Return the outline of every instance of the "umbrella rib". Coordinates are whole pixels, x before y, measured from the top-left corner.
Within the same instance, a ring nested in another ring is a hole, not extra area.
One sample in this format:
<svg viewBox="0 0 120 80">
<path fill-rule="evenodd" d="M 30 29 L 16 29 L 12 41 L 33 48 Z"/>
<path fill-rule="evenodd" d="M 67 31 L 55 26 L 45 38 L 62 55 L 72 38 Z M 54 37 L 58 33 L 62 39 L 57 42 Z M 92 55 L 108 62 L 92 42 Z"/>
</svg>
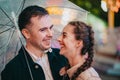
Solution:
<svg viewBox="0 0 120 80">
<path fill-rule="evenodd" d="M 21 11 L 22 11 L 24 6 L 25 0 L 23 0 L 21 3 L 21 4 L 16 14 L 18 14 L 18 13 L 21 7 Z"/>
<path fill-rule="evenodd" d="M 9 21 L 4 24 L 0 24 L 2 26 L 0 28 L 4 26 L 10 26 L 12 25 L 7 25 L 11 22 Z"/>
<path fill-rule="evenodd" d="M 21 9 L 22 11 L 25 3 L 25 0 L 23 0 L 23 4 Z"/>
<path fill-rule="evenodd" d="M 31 79 L 32 80 L 34 80 L 31 68 L 30 69 L 30 65 L 26 54 L 24 47 L 23 49 L 23 45 L 22 48 L 24 52 L 23 51 L 27 65 L 27 67 L 28 67 Z"/>
<path fill-rule="evenodd" d="M 4 24 L 0 24 L 1 28 L 0 26 L 1 29 L 3 26 L 11 26 L 13 25 L 8 25 L 8 23 Z"/>
<path fill-rule="evenodd" d="M 15 34 L 15 29 L 11 35 L 9 42 L 10 42 L 11 38 L 12 39 L 14 32 Z M 18 42 L 17 44 L 16 50 L 17 52 Z M 19 37 L 18 38 L 19 40 Z M 15 51 L 15 53 L 16 53 L 16 52 Z"/>
<path fill-rule="evenodd" d="M 9 38 L 12 37 L 12 36 L 14 32 L 8 35 L 11 36 L 8 38 L 7 45 L 4 45 L 1 47 L 0 48 L 1 49 L 6 46 L 7 48 L 11 39 Z M 0 57 L 2 55 L 1 53 Z"/>
<path fill-rule="evenodd" d="M 15 26 L 12 27 L 7 29 L 1 32 L 0 33 L 1 34 L 9 30 Z"/>
<path fill-rule="evenodd" d="M 10 19 L 10 22 L 11 20 L 13 24 L 14 22 L 13 21 L 5 11 L 5 9 L 4 11 L 0 5 L 0 8 L 5 15 Z"/>
<path fill-rule="evenodd" d="M 17 41 L 17 45 L 15 51 L 15 56 L 17 53 L 18 48 L 19 44 L 19 41 Z"/>
</svg>

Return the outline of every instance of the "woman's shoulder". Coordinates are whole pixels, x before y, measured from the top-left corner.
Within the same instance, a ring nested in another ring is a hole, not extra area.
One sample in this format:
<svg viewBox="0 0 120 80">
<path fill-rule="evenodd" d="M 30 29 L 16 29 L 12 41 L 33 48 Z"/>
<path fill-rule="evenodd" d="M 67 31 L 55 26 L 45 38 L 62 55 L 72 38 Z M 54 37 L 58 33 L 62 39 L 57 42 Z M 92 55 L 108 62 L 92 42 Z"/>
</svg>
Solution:
<svg viewBox="0 0 120 80">
<path fill-rule="evenodd" d="M 79 77 L 83 79 L 84 80 L 101 80 L 98 73 L 96 71 L 93 67 L 91 67 L 89 68 L 80 74 Z"/>
<path fill-rule="evenodd" d="M 89 67 L 91 68 L 88 68 L 87 72 L 92 76 L 94 76 L 99 77 L 98 73 L 96 71 L 93 67 Z"/>
</svg>

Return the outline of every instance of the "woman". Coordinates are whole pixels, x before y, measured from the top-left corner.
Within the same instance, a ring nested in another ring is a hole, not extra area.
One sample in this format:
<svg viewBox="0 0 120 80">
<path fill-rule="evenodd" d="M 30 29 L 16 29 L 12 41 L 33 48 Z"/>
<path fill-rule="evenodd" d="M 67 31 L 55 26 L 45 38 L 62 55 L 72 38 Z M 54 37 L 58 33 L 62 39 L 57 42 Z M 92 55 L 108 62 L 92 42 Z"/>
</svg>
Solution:
<svg viewBox="0 0 120 80">
<path fill-rule="evenodd" d="M 67 72 L 68 76 L 69 76 L 70 80 L 101 80 L 98 74 L 91 66 L 93 60 L 94 48 L 93 49 L 94 43 L 94 33 L 91 27 L 82 22 L 78 21 L 71 21 L 73 22 L 69 22 L 64 28 L 61 36 L 59 36 L 58 41 L 60 44 L 61 48 L 60 50 L 60 54 L 64 56 L 68 59 L 70 67 L 69 65 L 69 67 L 66 72 Z"/>
</svg>

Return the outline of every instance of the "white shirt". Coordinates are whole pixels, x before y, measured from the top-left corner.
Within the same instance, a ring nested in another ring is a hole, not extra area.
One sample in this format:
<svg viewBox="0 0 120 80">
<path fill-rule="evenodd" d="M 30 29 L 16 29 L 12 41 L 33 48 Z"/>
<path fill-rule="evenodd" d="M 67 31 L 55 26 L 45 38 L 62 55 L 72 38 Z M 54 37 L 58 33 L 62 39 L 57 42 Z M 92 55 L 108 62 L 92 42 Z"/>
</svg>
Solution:
<svg viewBox="0 0 120 80">
<path fill-rule="evenodd" d="M 32 53 L 27 49 L 26 49 L 29 53 L 35 63 L 39 64 L 41 66 L 43 70 L 45 75 L 45 79 L 48 80 L 53 80 L 52 73 L 51 72 L 49 63 L 47 54 L 45 52 L 42 57 L 38 57 Z"/>
</svg>

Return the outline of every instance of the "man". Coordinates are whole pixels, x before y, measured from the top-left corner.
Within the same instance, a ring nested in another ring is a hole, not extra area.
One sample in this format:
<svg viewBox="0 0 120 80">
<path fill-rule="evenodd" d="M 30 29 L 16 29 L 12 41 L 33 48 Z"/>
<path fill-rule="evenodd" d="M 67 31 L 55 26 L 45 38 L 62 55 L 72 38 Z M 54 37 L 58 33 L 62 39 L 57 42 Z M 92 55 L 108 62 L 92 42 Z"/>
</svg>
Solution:
<svg viewBox="0 0 120 80">
<path fill-rule="evenodd" d="M 18 55 L 6 65 L 5 69 L 2 71 L 1 76 L 2 80 L 62 80 L 62 77 L 59 73 L 62 67 L 65 66 L 66 62 L 66 59 L 62 56 L 59 55 L 59 50 L 57 49 L 51 49 L 51 40 L 53 35 L 52 32 L 53 24 L 51 23 L 51 19 L 48 14 L 48 13 L 44 8 L 36 6 L 29 6 L 23 10 L 19 16 L 18 22 L 19 28 L 24 37 L 25 37 L 26 43 L 25 48 L 23 45 L 21 48 Z"/>
</svg>

